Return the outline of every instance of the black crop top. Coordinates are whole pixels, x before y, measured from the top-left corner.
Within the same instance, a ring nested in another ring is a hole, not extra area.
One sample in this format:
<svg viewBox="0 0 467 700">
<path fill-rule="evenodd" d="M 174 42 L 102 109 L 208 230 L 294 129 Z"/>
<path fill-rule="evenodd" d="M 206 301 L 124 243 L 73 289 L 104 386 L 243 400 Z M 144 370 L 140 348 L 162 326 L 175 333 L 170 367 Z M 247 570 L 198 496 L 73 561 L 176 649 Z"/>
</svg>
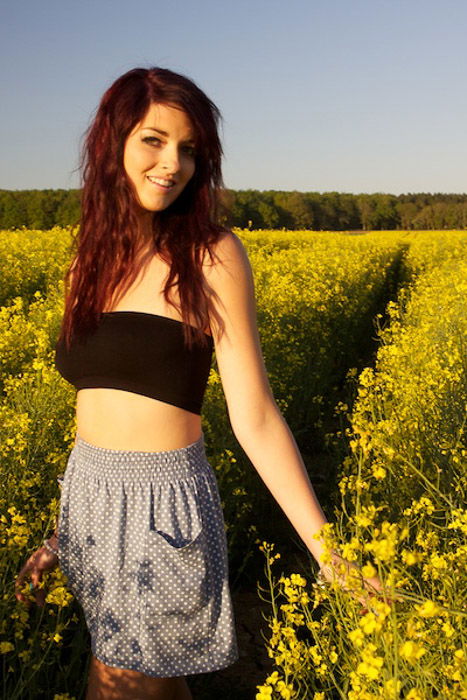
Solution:
<svg viewBox="0 0 467 700">
<path fill-rule="evenodd" d="M 96 330 L 79 341 L 74 340 L 68 353 L 64 341 L 57 341 L 55 352 L 55 365 L 61 376 L 78 389 L 103 387 L 121 389 L 154 398 L 200 415 L 210 369 L 214 344 L 212 337 L 208 333 L 209 345 L 203 348 L 196 342 L 189 351 L 184 344 L 182 321 L 151 313 L 132 311 L 103 312 Z"/>
</svg>

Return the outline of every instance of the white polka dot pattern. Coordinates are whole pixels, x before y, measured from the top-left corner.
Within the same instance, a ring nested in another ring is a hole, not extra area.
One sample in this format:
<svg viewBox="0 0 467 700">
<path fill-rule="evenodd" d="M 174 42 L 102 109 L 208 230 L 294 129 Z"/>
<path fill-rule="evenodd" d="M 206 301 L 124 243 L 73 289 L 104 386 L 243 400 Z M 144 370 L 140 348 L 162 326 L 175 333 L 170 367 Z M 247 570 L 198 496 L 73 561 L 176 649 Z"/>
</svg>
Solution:
<svg viewBox="0 0 467 700">
<path fill-rule="evenodd" d="M 82 607 L 90 634 L 93 654 L 106 665 L 140 671 L 153 677 L 167 677 L 208 672 L 229 666 L 238 659 L 237 637 L 228 577 L 228 555 L 223 513 L 215 474 L 207 459 L 203 433 L 198 441 L 180 449 L 156 452 L 115 450 L 92 445 L 78 436 L 69 456 L 61 490 L 58 545 L 60 567 L 67 577 L 69 587 Z"/>
</svg>

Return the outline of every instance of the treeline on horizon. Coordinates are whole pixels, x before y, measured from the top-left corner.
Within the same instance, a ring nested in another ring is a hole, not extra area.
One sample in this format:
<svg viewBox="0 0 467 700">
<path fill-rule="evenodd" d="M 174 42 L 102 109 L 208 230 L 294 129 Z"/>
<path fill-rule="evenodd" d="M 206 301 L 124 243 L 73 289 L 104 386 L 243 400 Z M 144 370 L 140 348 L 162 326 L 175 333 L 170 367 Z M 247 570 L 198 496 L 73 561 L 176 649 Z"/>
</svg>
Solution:
<svg viewBox="0 0 467 700">
<path fill-rule="evenodd" d="M 225 202 L 228 213 L 225 218 L 225 224 L 233 227 L 257 229 L 322 230 L 382 230 L 403 229 L 434 230 L 467 228 L 467 194 L 447 194 L 413 193 L 398 195 L 380 193 L 370 194 L 352 194 L 333 192 L 324 193 L 288 191 L 225 190 Z M 63 226 L 78 224 L 80 208 L 80 190 L 46 189 L 42 190 L 0 190 L 0 229 L 28 228 L 33 229 L 49 229 L 56 225 Z"/>
</svg>

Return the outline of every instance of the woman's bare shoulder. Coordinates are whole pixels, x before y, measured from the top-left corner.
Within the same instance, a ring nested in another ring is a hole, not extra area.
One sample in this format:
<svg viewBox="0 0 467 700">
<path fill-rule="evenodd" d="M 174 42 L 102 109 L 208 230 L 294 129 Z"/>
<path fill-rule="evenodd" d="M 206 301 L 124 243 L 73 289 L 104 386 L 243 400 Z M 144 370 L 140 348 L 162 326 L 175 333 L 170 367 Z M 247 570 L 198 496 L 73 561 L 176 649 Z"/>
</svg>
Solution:
<svg viewBox="0 0 467 700">
<path fill-rule="evenodd" d="M 212 247 L 213 257 L 206 255 L 203 262 L 204 272 L 206 276 L 215 276 L 220 274 L 220 268 L 227 268 L 238 265 L 248 265 L 248 258 L 245 246 L 239 236 L 230 230 L 222 230 L 217 240 Z"/>
</svg>

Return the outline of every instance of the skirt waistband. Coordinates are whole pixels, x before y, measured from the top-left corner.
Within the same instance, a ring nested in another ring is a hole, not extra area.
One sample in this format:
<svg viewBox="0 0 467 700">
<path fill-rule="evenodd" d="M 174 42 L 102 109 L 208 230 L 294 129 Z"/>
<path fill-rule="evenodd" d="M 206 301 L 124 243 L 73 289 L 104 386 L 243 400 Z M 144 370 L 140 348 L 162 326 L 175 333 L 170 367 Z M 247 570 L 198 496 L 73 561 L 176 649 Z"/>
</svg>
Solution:
<svg viewBox="0 0 467 700">
<path fill-rule="evenodd" d="M 162 451 L 148 451 L 126 450 L 100 447 L 92 444 L 77 435 L 75 444 L 69 456 L 78 462 L 80 471 L 83 469 L 88 475 L 116 477 L 134 476 L 151 478 L 156 477 L 163 480 L 173 478 L 186 478 L 194 475 L 202 465 L 209 467 L 205 450 L 204 431 L 198 440 L 184 447 Z"/>
</svg>

